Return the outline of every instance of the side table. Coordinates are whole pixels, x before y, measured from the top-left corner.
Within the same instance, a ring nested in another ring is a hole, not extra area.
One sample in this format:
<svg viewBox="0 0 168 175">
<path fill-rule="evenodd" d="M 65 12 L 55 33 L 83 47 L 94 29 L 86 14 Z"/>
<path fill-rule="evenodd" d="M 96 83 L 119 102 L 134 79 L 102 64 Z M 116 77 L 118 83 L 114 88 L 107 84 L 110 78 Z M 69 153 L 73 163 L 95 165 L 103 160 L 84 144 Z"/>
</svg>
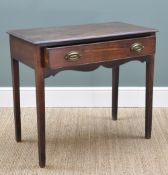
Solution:
<svg viewBox="0 0 168 175">
<path fill-rule="evenodd" d="M 146 96 L 145 119 L 145 138 L 149 139 L 151 137 L 152 117 L 152 107 L 153 85 L 154 64 L 154 60 L 156 41 L 156 34 L 157 30 L 149 28 L 118 22 L 110 22 L 108 23 L 92 24 L 73 26 L 55 27 L 31 29 L 16 30 L 12 30 L 8 32 L 10 40 L 11 59 L 13 83 L 14 112 L 16 141 L 21 142 L 21 130 L 20 107 L 19 61 L 35 70 L 36 92 L 37 113 L 38 137 L 39 163 L 40 167 L 45 167 L 45 162 L 46 158 L 45 153 L 45 94 L 44 87 L 45 85 L 44 80 L 51 75 L 55 75 L 57 72 L 65 70 L 72 70 L 89 71 L 94 70 L 100 66 L 103 66 L 107 68 L 112 68 L 112 115 L 113 120 L 117 120 L 118 100 L 119 70 L 119 66 L 130 61 L 139 60 L 137 61 L 146 62 Z"/>
</svg>

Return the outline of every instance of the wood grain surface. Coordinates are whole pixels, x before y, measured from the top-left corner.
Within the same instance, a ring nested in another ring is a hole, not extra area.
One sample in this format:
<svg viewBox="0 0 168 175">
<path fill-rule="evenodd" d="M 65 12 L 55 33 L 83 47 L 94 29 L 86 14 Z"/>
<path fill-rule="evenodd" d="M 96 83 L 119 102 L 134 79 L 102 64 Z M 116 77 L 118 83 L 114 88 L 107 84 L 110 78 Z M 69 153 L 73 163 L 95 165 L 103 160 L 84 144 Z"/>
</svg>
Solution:
<svg viewBox="0 0 168 175">
<path fill-rule="evenodd" d="M 158 30 L 154 29 L 148 28 L 120 22 L 108 22 L 110 23 L 89 24 L 72 26 L 54 27 L 42 28 L 28 29 L 14 30 L 8 31 L 9 34 L 16 37 L 20 38 L 28 42 L 38 45 L 50 45 L 54 43 L 54 45 L 66 44 L 70 44 L 76 42 L 80 43 L 80 42 L 85 40 L 86 42 L 93 41 L 91 42 L 98 40 L 105 38 L 105 39 L 110 38 L 110 39 L 114 37 L 122 37 L 130 35 L 134 35 L 139 34 L 137 35 L 148 33 L 154 33 Z"/>
<path fill-rule="evenodd" d="M 45 66 L 51 69 L 55 69 L 83 65 L 96 63 L 115 60 L 118 59 L 124 59 L 134 57 L 140 57 L 154 54 L 155 52 L 155 36 L 151 36 L 149 37 L 135 38 L 122 40 L 118 40 L 106 42 L 102 42 L 89 44 L 84 44 L 72 46 L 58 47 L 46 48 L 45 53 L 45 58 L 46 62 Z M 65 58 L 66 54 L 72 51 L 77 51 L 81 56 L 79 60 L 75 61 L 67 61 Z M 134 52 L 132 52 L 130 48 L 135 43 L 140 43 L 144 46 L 144 50 L 140 53 Z"/>
</svg>

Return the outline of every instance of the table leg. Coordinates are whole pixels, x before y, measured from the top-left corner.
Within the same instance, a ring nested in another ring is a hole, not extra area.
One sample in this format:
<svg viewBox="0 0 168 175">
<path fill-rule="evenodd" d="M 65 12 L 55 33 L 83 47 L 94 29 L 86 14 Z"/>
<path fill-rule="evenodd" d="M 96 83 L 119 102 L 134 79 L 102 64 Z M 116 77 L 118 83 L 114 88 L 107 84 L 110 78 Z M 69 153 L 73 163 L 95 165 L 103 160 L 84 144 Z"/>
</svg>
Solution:
<svg viewBox="0 0 168 175">
<path fill-rule="evenodd" d="M 116 66 L 112 68 L 112 118 L 113 120 L 117 120 L 118 106 L 118 94 L 119 78 L 119 66 Z"/>
<path fill-rule="evenodd" d="M 13 88 L 13 96 L 14 108 L 14 112 L 15 128 L 15 137 L 17 142 L 20 142 L 21 140 L 21 126 L 20 109 L 20 90 L 19 73 L 19 62 L 13 58 L 11 58 L 11 64 L 12 72 Z"/>
<path fill-rule="evenodd" d="M 44 81 L 45 79 L 44 74 L 44 70 L 42 66 L 41 57 L 41 51 L 39 47 L 37 47 L 34 59 L 35 63 L 35 72 L 36 90 L 36 96 L 37 114 L 37 120 L 38 138 L 38 149 L 39 161 L 39 165 L 41 168 L 45 167 L 46 160 L 45 143 L 45 92 L 44 87 L 45 83 Z"/>
<path fill-rule="evenodd" d="M 37 118 L 38 136 L 38 143 L 39 159 L 39 163 L 40 167 L 45 167 L 45 101 L 44 84 L 44 80 L 43 69 L 41 68 L 35 70 L 36 84 L 36 94 L 37 112 Z"/>
<path fill-rule="evenodd" d="M 38 134 L 38 145 L 39 159 L 39 163 L 40 167 L 45 167 L 45 163 L 46 159 L 45 152 L 45 100 L 44 83 L 44 73 L 42 68 L 41 67 L 37 67 L 35 70 L 36 86 L 36 94 L 37 112 L 37 116 Z"/>
<path fill-rule="evenodd" d="M 151 56 L 147 59 L 146 64 L 146 101 L 145 108 L 146 106 L 145 111 L 145 137 L 146 139 L 150 139 L 151 138 L 152 122 L 152 114 L 153 98 L 153 86 L 154 70 L 154 56 Z"/>
</svg>

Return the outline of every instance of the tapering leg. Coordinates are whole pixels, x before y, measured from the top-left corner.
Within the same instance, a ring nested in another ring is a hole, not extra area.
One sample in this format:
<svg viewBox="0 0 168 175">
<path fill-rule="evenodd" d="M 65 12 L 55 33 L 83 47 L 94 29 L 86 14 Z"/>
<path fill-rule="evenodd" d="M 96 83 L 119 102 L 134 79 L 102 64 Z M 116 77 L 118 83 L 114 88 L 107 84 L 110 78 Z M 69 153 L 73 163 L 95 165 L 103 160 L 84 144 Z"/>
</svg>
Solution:
<svg viewBox="0 0 168 175">
<path fill-rule="evenodd" d="M 145 113 L 145 137 L 146 139 L 150 139 L 151 138 L 152 122 L 152 114 L 153 98 L 153 86 L 154 70 L 154 56 L 152 56 L 148 58 L 146 62 L 146 103 L 145 108 L 146 106 Z"/>
<path fill-rule="evenodd" d="M 112 118 L 113 120 L 117 120 L 118 106 L 118 94 L 119 78 L 119 66 L 116 66 L 112 68 Z"/>
<path fill-rule="evenodd" d="M 45 143 L 45 94 L 44 85 L 45 87 L 44 78 L 45 80 L 44 74 L 44 70 L 42 66 L 41 57 L 41 51 L 39 47 L 37 47 L 36 50 L 36 52 L 34 56 L 35 66 L 35 73 L 36 91 L 36 96 L 37 114 L 37 119 L 38 137 L 38 144 L 39 166 L 42 167 L 40 168 L 45 167 L 46 160 Z"/>
<path fill-rule="evenodd" d="M 17 142 L 20 142 L 21 140 L 21 126 L 20 109 L 20 91 L 19 74 L 19 62 L 13 58 L 11 58 L 11 64 L 12 72 L 13 88 L 13 96 L 14 108 L 14 112 L 15 128 L 15 137 Z"/>
<path fill-rule="evenodd" d="M 44 83 L 44 73 L 42 68 L 37 66 L 35 70 L 36 84 L 36 94 L 37 112 L 37 116 L 38 134 L 38 145 L 39 159 L 39 163 L 40 167 L 45 167 L 46 158 L 45 153 L 45 100 Z"/>
</svg>

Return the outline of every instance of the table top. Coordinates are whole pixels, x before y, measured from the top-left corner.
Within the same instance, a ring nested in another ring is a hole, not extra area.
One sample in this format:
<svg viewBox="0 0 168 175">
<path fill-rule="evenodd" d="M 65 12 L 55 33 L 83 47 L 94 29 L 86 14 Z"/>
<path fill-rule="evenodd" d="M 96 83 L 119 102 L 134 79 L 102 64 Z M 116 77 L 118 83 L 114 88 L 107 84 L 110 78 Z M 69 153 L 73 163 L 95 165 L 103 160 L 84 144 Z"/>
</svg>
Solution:
<svg viewBox="0 0 168 175">
<path fill-rule="evenodd" d="M 26 29 L 12 30 L 8 31 L 8 34 L 24 40 L 33 44 L 42 46 L 46 46 L 54 43 L 54 45 L 59 45 L 77 43 L 97 41 L 103 39 L 110 39 L 118 37 L 122 38 L 126 37 L 136 35 L 148 34 L 157 32 L 157 30 L 155 29 L 139 26 L 134 25 L 120 22 L 109 22 L 107 23 L 88 24 L 82 25 L 66 26 L 56 27 L 38 28 L 30 29 Z"/>
</svg>

